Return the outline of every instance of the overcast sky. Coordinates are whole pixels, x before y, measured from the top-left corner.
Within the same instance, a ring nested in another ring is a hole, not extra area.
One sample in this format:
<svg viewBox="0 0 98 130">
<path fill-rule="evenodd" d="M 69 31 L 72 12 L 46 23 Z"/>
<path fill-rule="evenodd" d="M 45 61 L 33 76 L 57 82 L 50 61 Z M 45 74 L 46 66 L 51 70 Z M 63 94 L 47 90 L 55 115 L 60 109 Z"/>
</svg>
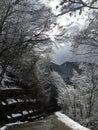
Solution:
<svg viewBox="0 0 98 130">
<path fill-rule="evenodd" d="M 64 29 L 68 30 L 67 35 L 68 33 L 69 39 L 74 35 L 75 35 L 88 24 L 88 19 L 87 21 L 88 15 L 89 17 L 91 13 L 89 12 L 88 14 L 88 10 L 86 7 L 84 11 L 80 16 L 79 13 L 80 12 L 76 12 L 73 16 L 69 17 L 71 16 L 68 14 L 63 15 L 58 17 L 57 20 L 58 25 L 63 27 Z M 52 61 L 58 64 L 61 64 L 66 61 L 80 61 L 80 59 L 84 60 L 85 58 L 85 60 L 87 59 L 82 56 L 75 56 L 72 52 L 71 42 L 67 40 L 65 40 L 61 42 L 60 43 L 56 41 L 56 45 L 59 47 L 54 47 L 54 52 L 55 52 L 52 56 Z M 60 8 L 56 9 L 56 6 L 59 5 L 60 0 L 39 0 L 42 2 L 46 4 L 46 6 L 50 7 L 52 10 L 54 14 L 59 14 L 60 12 Z M 50 37 L 51 37 L 53 41 L 54 39 L 55 34 L 59 32 L 58 28 L 57 27 L 56 25 L 51 32 L 49 32 Z"/>
</svg>

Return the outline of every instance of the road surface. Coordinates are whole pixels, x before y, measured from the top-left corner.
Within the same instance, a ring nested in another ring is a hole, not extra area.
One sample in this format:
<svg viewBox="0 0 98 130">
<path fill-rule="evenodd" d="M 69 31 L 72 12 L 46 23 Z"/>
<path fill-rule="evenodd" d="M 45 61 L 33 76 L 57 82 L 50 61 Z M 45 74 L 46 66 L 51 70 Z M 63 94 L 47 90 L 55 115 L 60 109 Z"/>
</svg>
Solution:
<svg viewBox="0 0 98 130">
<path fill-rule="evenodd" d="M 8 126 L 6 130 L 73 130 L 67 126 L 65 126 L 65 124 L 58 120 L 56 116 L 54 115 L 52 116 L 51 116 L 46 119 L 38 121 L 28 123 L 17 125 L 12 126 Z"/>
</svg>

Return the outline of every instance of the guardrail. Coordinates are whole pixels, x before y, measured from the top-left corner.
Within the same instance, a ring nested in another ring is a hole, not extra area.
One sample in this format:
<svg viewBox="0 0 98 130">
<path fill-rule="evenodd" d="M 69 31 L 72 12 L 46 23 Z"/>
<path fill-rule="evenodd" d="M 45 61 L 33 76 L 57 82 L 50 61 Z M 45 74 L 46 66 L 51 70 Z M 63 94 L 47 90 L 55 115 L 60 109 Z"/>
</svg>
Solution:
<svg viewBox="0 0 98 130">
<path fill-rule="evenodd" d="M 28 89 L 29 93 L 28 95 L 27 92 L 21 89 L 7 89 L 5 90 L 0 90 L 0 122 L 1 124 L 5 123 L 3 124 L 19 121 L 27 121 L 27 120 L 31 121 L 37 119 L 38 119 L 43 116 L 44 116 L 44 112 L 39 106 L 39 105 L 38 101 L 35 100 L 32 94 Z"/>
</svg>

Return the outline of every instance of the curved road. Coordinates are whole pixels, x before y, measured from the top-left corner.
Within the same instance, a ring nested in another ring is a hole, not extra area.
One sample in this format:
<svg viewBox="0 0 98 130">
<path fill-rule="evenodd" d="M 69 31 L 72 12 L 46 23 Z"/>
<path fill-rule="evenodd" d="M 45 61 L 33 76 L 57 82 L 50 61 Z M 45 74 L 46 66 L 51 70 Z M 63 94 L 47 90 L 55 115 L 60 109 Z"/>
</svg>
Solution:
<svg viewBox="0 0 98 130">
<path fill-rule="evenodd" d="M 38 121 L 27 123 L 19 125 L 9 126 L 8 126 L 6 130 L 73 130 L 67 126 L 65 126 L 65 124 L 58 120 L 56 116 L 54 115 L 55 116 L 51 116 L 46 119 Z"/>
</svg>

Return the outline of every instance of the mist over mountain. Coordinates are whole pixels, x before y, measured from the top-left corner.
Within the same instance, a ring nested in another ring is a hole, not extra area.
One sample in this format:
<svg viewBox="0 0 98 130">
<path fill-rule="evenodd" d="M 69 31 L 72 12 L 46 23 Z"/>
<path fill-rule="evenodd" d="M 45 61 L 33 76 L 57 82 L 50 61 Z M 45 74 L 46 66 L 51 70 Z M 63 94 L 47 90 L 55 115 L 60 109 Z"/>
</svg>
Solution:
<svg viewBox="0 0 98 130">
<path fill-rule="evenodd" d="M 79 68 L 81 67 L 79 67 L 81 63 L 88 66 L 92 65 L 96 65 L 94 63 L 82 62 L 71 62 L 68 61 L 64 62 L 64 63 L 60 65 L 53 63 L 51 63 L 51 69 L 57 72 L 62 78 L 66 83 L 71 84 L 70 78 L 71 79 L 73 75 L 73 73 L 74 69 L 80 76 L 82 73 L 82 69 Z"/>
<path fill-rule="evenodd" d="M 80 75 L 81 73 L 81 69 L 79 69 L 79 66 L 80 62 L 68 62 L 68 61 L 60 65 L 54 64 L 56 63 L 51 63 L 51 66 L 52 70 L 53 70 L 59 73 L 65 82 L 70 83 L 70 79 L 73 75 L 73 70 L 76 70 Z"/>
</svg>

